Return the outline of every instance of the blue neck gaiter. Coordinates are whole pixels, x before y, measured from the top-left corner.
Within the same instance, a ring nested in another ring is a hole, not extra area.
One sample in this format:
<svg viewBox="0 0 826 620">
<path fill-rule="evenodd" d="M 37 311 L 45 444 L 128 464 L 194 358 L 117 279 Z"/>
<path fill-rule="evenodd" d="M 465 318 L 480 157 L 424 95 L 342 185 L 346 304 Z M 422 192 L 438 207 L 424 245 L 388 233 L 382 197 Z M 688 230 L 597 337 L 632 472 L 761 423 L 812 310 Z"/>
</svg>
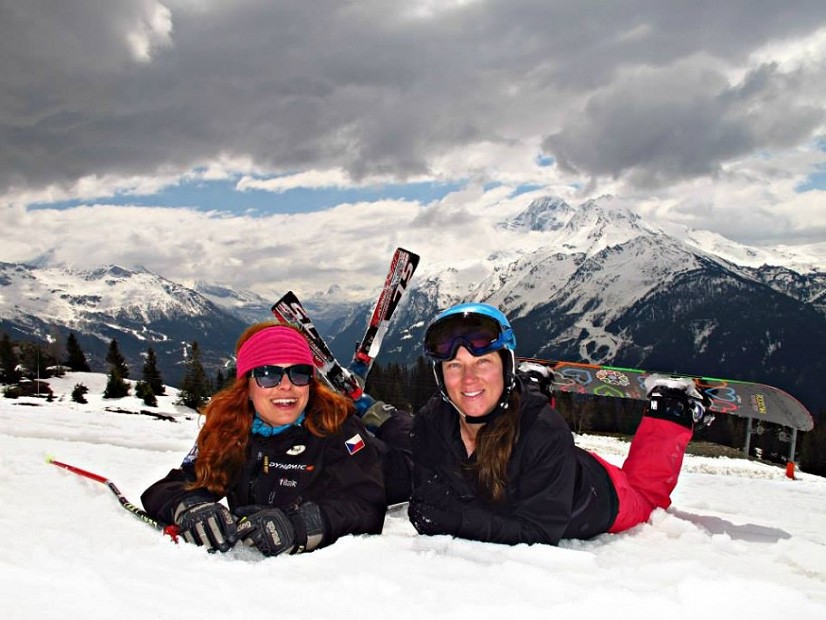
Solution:
<svg viewBox="0 0 826 620">
<path fill-rule="evenodd" d="M 302 412 L 294 423 L 277 426 L 273 426 L 262 420 L 257 412 L 255 412 L 251 432 L 252 434 L 267 437 L 276 435 L 294 426 L 300 426 L 303 422 L 305 418 L 305 412 Z"/>
</svg>

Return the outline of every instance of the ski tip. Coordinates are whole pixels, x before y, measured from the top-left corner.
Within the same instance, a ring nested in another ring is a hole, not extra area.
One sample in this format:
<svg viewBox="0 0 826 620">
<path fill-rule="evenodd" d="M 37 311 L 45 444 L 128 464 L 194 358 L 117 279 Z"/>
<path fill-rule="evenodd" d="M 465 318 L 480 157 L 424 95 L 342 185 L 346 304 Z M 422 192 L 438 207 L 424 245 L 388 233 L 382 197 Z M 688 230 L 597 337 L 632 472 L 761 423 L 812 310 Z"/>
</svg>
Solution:
<svg viewBox="0 0 826 620">
<path fill-rule="evenodd" d="M 404 253 L 408 255 L 409 260 L 417 262 L 420 258 L 420 255 L 402 247 L 398 247 L 396 251 L 398 253 Z"/>
<path fill-rule="evenodd" d="M 46 455 L 45 460 L 45 462 L 50 464 L 54 462 L 55 460 L 55 459 L 54 455 Z"/>
</svg>

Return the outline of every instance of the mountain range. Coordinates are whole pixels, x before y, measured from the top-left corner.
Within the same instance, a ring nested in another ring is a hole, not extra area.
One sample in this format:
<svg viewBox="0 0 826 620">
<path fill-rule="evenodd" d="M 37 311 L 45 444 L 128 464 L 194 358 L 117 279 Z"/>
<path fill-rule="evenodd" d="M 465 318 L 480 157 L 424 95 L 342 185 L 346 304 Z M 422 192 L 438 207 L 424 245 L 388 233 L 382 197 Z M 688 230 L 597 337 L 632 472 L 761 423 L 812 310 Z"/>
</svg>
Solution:
<svg viewBox="0 0 826 620">
<path fill-rule="evenodd" d="M 826 370 L 826 274 L 823 268 L 824 245 L 770 250 L 745 247 L 709 232 L 654 227 L 610 197 L 572 207 L 556 197 L 535 201 L 519 216 L 498 226 L 503 229 L 543 234 L 542 247 L 505 260 L 490 257 L 487 277 L 470 284 L 460 269 L 417 273 L 384 344 L 381 360 L 413 363 L 428 320 L 442 308 L 461 301 L 483 301 L 498 306 L 511 318 L 521 355 L 552 359 L 564 359 L 764 382 L 788 390 L 814 410 L 826 406 L 826 391 L 820 378 Z M 337 355 L 346 355 L 364 326 L 356 323 L 341 329 L 332 346 Z"/>
<path fill-rule="evenodd" d="M 573 206 L 556 197 L 534 200 L 521 214 L 492 228 L 489 234 L 531 237 L 524 250 L 511 245 L 495 255 L 455 264 L 444 258 L 424 256 L 386 337 L 379 361 L 409 364 L 416 360 L 426 323 L 441 309 L 459 301 L 483 301 L 498 306 L 512 319 L 520 355 L 601 363 L 766 382 L 791 392 L 814 411 L 826 406 L 826 391 L 820 379 L 826 370 L 822 354 L 826 347 L 826 244 L 765 249 L 743 246 L 711 232 L 651 225 L 614 197 L 605 197 Z M 270 317 L 271 299 L 202 281 L 189 289 L 139 267 L 108 266 L 90 271 L 0 263 L 0 329 L 15 339 L 55 340 L 73 332 L 98 368 L 113 337 L 138 375 L 142 352 L 153 345 L 166 381 L 173 384 L 181 377 L 186 344 L 198 341 L 205 367 L 214 371 L 228 361 L 237 337 L 247 324 Z M 347 361 L 364 331 L 374 300 L 343 302 L 333 289 L 328 295 L 302 300 L 339 359 Z"/>
</svg>

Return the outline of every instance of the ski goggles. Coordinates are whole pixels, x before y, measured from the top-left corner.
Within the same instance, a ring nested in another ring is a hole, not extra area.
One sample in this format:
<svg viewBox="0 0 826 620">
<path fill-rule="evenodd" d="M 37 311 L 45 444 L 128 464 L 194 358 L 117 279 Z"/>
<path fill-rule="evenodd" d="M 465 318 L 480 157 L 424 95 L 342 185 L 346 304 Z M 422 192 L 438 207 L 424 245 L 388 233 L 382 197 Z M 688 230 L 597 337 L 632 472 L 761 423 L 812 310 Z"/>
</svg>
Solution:
<svg viewBox="0 0 826 620">
<path fill-rule="evenodd" d="M 293 385 L 299 387 L 308 386 L 314 374 L 314 366 L 307 364 L 296 364 L 286 367 L 271 365 L 257 367 L 251 370 L 251 375 L 255 380 L 258 386 L 264 389 L 273 388 L 280 384 L 285 373 Z"/>
<path fill-rule="evenodd" d="M 473 313 L 450 315 L 433 323 L 426 331 L 424 345 L 425 354 L 432 359 L 438 361 L 446 361 L 454 358 L 459 347 L 463 346 L 475 357 L 504 348 L 507 337 L 499 322 L 490 317 Z"/>
</svg>

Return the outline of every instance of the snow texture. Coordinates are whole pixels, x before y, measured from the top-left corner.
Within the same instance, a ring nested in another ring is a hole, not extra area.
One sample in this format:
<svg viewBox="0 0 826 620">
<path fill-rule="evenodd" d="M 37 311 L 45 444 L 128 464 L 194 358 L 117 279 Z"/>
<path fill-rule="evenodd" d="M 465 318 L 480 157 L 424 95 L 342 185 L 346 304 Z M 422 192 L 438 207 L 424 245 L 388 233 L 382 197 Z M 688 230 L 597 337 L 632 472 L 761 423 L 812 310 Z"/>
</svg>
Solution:
<svg viewBox="0 0 826 620">
<path fill-rule="evenodd" d="M 131 502 L 138 504 L 141 491 L 181 461 L 192 445 L 200 422 L 191 411 L 173 405 L 174 389 L 152 410 L 133 397 L 107 402 L 100 397 L 105 381 L 104 375 L 72 374 L 50 381 L 57 398 L 52 404 L 35 398 L 0 399 L 0 531 L 3 535 L 0 569 L 3 584 L 0 602 L 4 618 L 157 618 L 337 618 L 347 616 L 370 618 L 670 618 L 820 619 L 826 617 L 826 479 L 802 473 L 793 482 L 777 467 L 739 459 L 687 457 L 671 509 L 654 512 L 649 522 L 621 535 L 603 535 L 591 541 L 566 541 L 558 548 L 540 545 L 512 547 L 416 534 L 403 512 L 388 514 L 383 535 L 344 537 L 332 546 L 310 554 L 266 559 L 247 547 L 214 556 L 191 544 L 176 544 L 122 509 L 108 487 L 46 463 L 47 455 L 110 478 Z M 577 443 L 621 464 L 628 446 L 610 438 L 580 436 Z M 76 382 L 90 387 L 89 405 L 74 404 L 68 396 Z M 144 410 L 171 415 L 176 422 L 104 409 L 139 412 Z"/>
</svg>

